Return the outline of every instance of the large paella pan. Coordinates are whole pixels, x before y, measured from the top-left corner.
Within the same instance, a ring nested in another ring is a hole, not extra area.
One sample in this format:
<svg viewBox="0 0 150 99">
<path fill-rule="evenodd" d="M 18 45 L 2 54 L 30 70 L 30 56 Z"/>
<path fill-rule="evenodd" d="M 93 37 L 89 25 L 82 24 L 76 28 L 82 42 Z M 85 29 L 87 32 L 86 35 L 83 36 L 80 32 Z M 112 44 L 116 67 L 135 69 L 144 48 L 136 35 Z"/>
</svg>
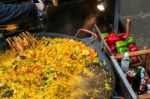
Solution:
<svg viewBox="0 0 150 99">
<path fill-rule="evenodd" d="M 115 82 L 114 73 L 107 59 L 100 50 L 100 43 L 91 38 L 84 40 L 78 39 L 70 36 L 58 34 L 46 33 L 38 33 L 34 35 L 36 35 L 38 43 L 34 48 L 27 49 L 23 51 L 14 52 L 8 48 L 8 44 L 4 43 L 0 45 L 1 50 L 5 50 L 0 55 L 0 98 L 9 99 L 68 99 L 108 99 L 111 97 L 114 90 Z"/>
</svg>

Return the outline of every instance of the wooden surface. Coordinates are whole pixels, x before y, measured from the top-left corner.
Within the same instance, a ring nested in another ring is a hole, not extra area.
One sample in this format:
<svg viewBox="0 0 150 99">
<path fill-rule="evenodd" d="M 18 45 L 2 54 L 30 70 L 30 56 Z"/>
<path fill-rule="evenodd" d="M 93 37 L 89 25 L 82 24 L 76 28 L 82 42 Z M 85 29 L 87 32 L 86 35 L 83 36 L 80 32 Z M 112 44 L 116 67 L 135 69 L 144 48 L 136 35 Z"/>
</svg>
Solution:
<svg viewBox="0 0 150 99">
<path fill-rule="evenodd" d="M 150 49 L 145 49 L 143 50 L 131 52 L 129 52 L 129 56 L 139 56 L 147 54 L 150 54 Z M 124 57 L 124 54 L 118 54 L 114 57 L 117 59 L 120 59 Z"/>
<path fill-rule="evenodd" d="M 142 94 L 144 95 L 139 95 L 138 98 L 141 99 L 150 99 L 150 94 Z"/>
</svg>

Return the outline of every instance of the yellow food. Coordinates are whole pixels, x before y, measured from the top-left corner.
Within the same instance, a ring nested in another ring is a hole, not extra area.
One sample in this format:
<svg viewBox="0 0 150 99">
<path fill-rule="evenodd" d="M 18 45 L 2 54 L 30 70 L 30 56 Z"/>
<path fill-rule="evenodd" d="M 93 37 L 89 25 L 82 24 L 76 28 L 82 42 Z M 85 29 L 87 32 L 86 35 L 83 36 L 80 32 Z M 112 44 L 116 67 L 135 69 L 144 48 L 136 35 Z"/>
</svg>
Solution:
<svg viewBox="0 0 150 99">
<path fill-rule="evenodd" d="M 2 98 L 6 98 L 10 97 L 10 99 L 77 99 L 77 96 L 80 96 L 88 94 L 84 89 L 80 88 L 84 82 L 83 78 L 79 75 L 84 72 L 90 77 L 91 77 L 93 76 L 91 72 L 84 66 L 87 64 L 93 62 L 98 62 L 98 58 L 96 52 L 92 49 L 81 42 L 76 41 L 71 39 L 67 39 L 55 38 L 56 39 L 42 37 L 44 38 L 39 39 L 38 41 L 38 45 L 32 49 L 28 49 L 24 51 L 16 52 L 11 51 L 13 50 L 9 50 L 2 54 L 0 54 L 0 99 Z"/>
<path fill-rule="evenodd" d="M 6 27 L 7 32 L 8 31 L 12 31 L 18 28 L 16 24 L 8 24 Z"/>
</svg>

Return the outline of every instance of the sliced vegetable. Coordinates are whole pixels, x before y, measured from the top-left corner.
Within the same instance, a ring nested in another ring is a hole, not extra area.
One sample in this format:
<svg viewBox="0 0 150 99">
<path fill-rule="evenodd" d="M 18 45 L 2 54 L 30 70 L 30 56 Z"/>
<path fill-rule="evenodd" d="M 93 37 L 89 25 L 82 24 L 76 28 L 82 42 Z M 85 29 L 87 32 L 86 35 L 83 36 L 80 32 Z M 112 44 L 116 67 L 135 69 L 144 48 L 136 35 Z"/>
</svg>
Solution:
<svg viewBox="0 0 150 99">
<path fill-rule="evenodd" d="M 119 54 L 124 54 L 125 52 L 129 52 L 129 49 L 126 47 L 121 47 L 123 48 L 118 48 L 117 50 Z"/>
<path fill-rule="evenodd" d="M 4 99 L 2 98 L 9 99 L 10 99 L 11 95 L 12 96 L 14 92 L 14 90 L 11 90 L 10 87 L 0 82 L 0 98 Z"/>
<path fill-rule="evenodd" d="M 42 80 L 46 81 L 48 78 L 49 77 L 44 76 L 43 75 Z"/>
<path fill-rule="evenodd" d="M 12 96 L 14 92 L 14 90 L 7 89 L 5 92 L 5 93 L 2 94 L 2 98 L 8 98 Z"/>
<path fill-rule="evenodd" d="M 107 33 L 102 33 L 102 37 L 105 38 L 109 36 L 109 34 Z"/>
<path fill-rule="evenodd" d="M 134 41 L 133 36 L 132 38 L 131 36 L 127 38 L 126 41 L 127 44 L 134 44 L 135 43 L 135 39 Z"/>
<path fill-rule="evenodd" d="M 116 44 L 117 49 L 122 47 L 126 47 L 127 45 L 125 41 L 117 41 Z"/>
<path fill-rule="evenodd" d="M 3 66 L 1 66 L 0 69 L 0 73 L 5 72 L 7 69 L 7 67 Z"/>
<path fill-rule="evenodd" d="M 20 55 L 20 59 L 26 59 L 26 56 Z"/>
</svg>

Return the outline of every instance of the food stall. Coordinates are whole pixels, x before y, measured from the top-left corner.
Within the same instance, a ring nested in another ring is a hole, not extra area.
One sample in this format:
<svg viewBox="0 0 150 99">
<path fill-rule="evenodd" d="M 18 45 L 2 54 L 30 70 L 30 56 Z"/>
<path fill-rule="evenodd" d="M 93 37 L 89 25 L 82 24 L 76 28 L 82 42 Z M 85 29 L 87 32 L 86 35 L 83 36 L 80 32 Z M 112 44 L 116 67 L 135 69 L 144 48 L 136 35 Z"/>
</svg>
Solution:
<svg viewBox="0 0 150 99">
<path fill-rule="evenodd" d="M 108 75 L 104 76 L 104 79 L 108 79 L 110 76 L 111 80 L 112 81 L 108 83 L 111 85 L 111 91 L 110 89 L 108 93 L 106 90 L 102 90 L 105 92 L 99 96 L 97 94 L 93 94 L 98 98 L 102 98 L 119 99 L 137 99 L 138 95 L 135 93 L 127 79 L 124 75 L 120 66 L 120 64 L 118 60 L 122 58 L 122 53 L 114 55 L 110 49 L 109 45 L 105 38 L 104 37 L 103 33 L 108 33 L 107 36 L 111 34 L 112 30 L 116 35 L 118 35 L 117 33 L 125 32 L 124 27 L 119 20 L 118 16 L 119 12 L 119 0 L 77 0 L 79 1 L 69 0 L 60 0 L 60 1 L 57 6 L 50 5 L 46 10 L 46 14 L 44 18 L 44 22 L 43 20 L 36 23 L 32 26 L 30 25 L 26 27 L 25 25 L 21 26 L 17 30 L 5 33 L 3 30 L 1 33 L 3 36 L 1 45 L 0 50 L 4 50 L 8 49 L 8 46 L 18 51 L 21 50 L 19 49 L 24 50 L 24 48 L 29 48 L 37 44 L 33 36 L 29 34 L 25 31 L 28 31 L 32 33 L 37 37 L 45 37 L 58 38 L 56 37 L 63 38 L 69 38 L 71 39 L 80 41 L 84 43 L 95 50 L 98 55 L 98 57 L 100 64 L 105 71 L 107 71 Z M 91 70 L 96 71 L 93 79 L 87 80 L 86 81 L 91 84 L 89 86 L 100 88 L 102 88 L 102 86 L 96 83 L 101 81 L 100 76 L 95 76 L 102 72 L 98 70 L 100 69 L 93 69 Z M 101 11 L 97 9 L 97 5 L 103 3 L 106 7 L 105 11 Z M 23 45 L 21 44 L 25 44 L 19 40 L 24 38 L 27 42 L 28 40 L 27 44 L 33 42 L 35 42 L 29 46 Z M 19 44 L 15 42 L 20 42 L 21 48 L 14 47 L 13 44 Z M 53 41 L 48 41 L 43 38 L 44 42 L 48 42 L 43 46 L 47 46 Z M 82 97 L 79 98 L 88 98 L 92 96 L 93 95 L 86 96 L 86 95 Z M 17 55 L 17 59 L 19 57 L 25 59 L 27 59 L 23 56 Z M 75 60 L 77 58 L 76 57 L 72 55 L 71 59 Z M 146 49 L 146 55 L 150 51 Z M 30 23 L 26 22 L 26 24 L 32 24 L 32 20 Z M 89 53 L 85 51 L 84 54 L 86 55 Z M 56 73 L 58 77 L 59 75 L 60 77 L 60 73 Z M 86 86 L 83 87 L 87 87 L 86 90 L 91 89 Z M 14 36 L 15 36 L 19 37 L 18 38 L 17 40 Z M 135 56 L 134 52 L 129 54 L 130 55 L 134 54 Z M 132 42 L 131 38 L 128 42 Z M 74 42 L 70 40 L 66 42 Z M 10 94 L 11 95 L 12 94 L 12 90 L 11 90 Z M 76 46 L 72 46 L 73 49 Z M 57 55 L 59 53 L 55 53 L 57 57 Z M 47 81 L 47 78 L 43 78 L 44 80 L 46 79 Z M 25 32 L 23 33 L 21 35 L 21 32 Z M 57 41 L 57 43 L 61 43 L 59 42 Z M 73 50 L 77 51 L 77 49 Z M 88 83 L 84 83 L 85 85 Z M 79 62 L 80 60 L 76 61 Z M 144 52 L 139 52 L 142 53 Z M 96 65 L 98 64 L 93 64 Z M 76 80 L 78 79 L 73 79 Z"/>
</svg>

